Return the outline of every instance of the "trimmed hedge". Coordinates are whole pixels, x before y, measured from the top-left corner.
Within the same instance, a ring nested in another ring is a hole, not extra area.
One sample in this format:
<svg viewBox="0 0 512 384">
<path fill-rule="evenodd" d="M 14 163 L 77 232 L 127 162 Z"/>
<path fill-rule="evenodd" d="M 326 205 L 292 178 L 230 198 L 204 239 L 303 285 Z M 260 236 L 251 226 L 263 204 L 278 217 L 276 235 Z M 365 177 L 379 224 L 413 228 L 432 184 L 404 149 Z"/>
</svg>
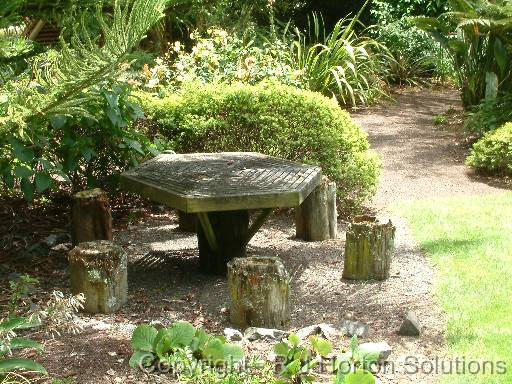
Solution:
<svg viewBox="0 0 512 384">
<path fill-rule="evenodd" d="M 512 175 L 512 122 L 504 125 L 496 130 L 488 132 L 478 141 L 474 144 L 466 161 L 467 164 L 481 171 L 501 175 Z"/>
<path fill-rule="evenodd" d="M 158 125 L 160 133 L 169 139 L 177 152 L 255 151 L 274 156 L 321 166 L 325 174 L 337 183 L 340 202 L 345 209 L 355 209 L 375 193 L 381 163 L 377 156 L 369 150 L 367 135 L 352 120 L 349 114 L 338 106 L 336 102 L 319 94 L 283 85 L 263 83 L 255 86 L 245 85 L 189 85 L 178 94 L 160 98 L 153 97 L 147 94 L 139 94 L 141 104 L 148 118 Z"/>
</svg>

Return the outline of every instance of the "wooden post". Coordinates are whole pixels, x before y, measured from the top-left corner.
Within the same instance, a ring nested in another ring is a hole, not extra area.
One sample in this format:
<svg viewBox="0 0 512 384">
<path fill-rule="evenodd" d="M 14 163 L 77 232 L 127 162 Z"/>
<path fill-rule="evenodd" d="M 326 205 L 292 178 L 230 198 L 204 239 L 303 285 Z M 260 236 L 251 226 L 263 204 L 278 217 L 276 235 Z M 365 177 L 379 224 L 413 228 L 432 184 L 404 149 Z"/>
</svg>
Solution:
<svg viewBox="0 0 512 384">
<path fill-rule="evenodd" d="M 336 199 L 336 184 L 330 181 L 324 176 L 321 183 L 305 200 L 295 211 L 296 235 L 297 237 L 307 241 L 321 241 L 329 239 L 335 239 L 337 236 L 337 222 Z"/>
<path fill-rule="evenodd" d="M 380 223 L 375 217 L 369 216 L 360 216 L 355 218 L 349 227 L 346 234 L 345 255 L 343 277 L 347 279 L 360 280 L 376 279 L 377 280 L 384 280 L 388 278 L 394 247 L 395 228 L 391 222 L 384 224 Z"/>
<path fill-rule="evenodd" d="M 211 212 L 198 214 L 198 218 L 201 224 L 197 226 L 197 232 L 200 262 L 200 268 L 202 272 L 209 274 L 225 274 L 227 269 L 227 263 L 235 257 L 244 257 L 246 252 L 246 242 L 249 235 L 249 215 L 247 210 L 237 211 Z M 213 234 L 215 244 L 212 248 L 210 242 Z M 205 233 L 205 224 L 210 229 Z"/>
<path fill-rule="evenodd" d="M 73 294 L 83 293 L 85 297 L 84 311 L 91 313 L 113 313 L 126 303 L 128 286 L 127 279 L 127 258 L 126 254 L 121 247 L 114 244 L 112 241 L 97 241 L 80 243 L 77 247 L 70 251 L 69 256 L 71 290 Z"/>
<path fill-rule="evenodd" d="M 195 233 L 196 231 L 196 215 L 194 214 L 188 214 L 180 210 L 178 210 L 179 223 L 178 227 L 180 231 L 187 232 L 191 232 Z"/>
<path fill-rule="evenodd" d="M 290 318 L 289 279 L 283 263 L 276 257 L 248 257 L 246 258 L 237 258 L 228 263 L 228 286 L 231 300 L 230 315 L 231 322 L 237 327 L 244 328 L 251 326 L 258 327 L 275 328 L 284 327 Z"/>
<path fill-rule="evenodd" d="M 100 189 L 94 189 L 76 193 L 73 198 L 71 234 L 73 245 L 78 245 L 79 243 L 97 240 L 112 240 L 112 219 L 110 203 L 105 192 Z"/>
</svg>

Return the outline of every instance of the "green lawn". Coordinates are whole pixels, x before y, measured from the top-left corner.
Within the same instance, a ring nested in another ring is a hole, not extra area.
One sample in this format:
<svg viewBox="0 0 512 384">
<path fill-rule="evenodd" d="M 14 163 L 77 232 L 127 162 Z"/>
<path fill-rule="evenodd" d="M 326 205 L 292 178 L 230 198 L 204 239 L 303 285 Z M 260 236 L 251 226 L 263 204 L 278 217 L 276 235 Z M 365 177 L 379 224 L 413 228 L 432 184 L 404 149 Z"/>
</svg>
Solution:
<svg viewBox="0 0 512 384">
<path fill-rule="evenodd" d="M 408 220 L 414 237 L 436 265 L 438 270 L 437 297 L 449 319 L 447 332 L 448 356 L 457 356 L 484 361 L 506 361 L 507 374 L 498 375 L 463 375 L 445 376 L 443 382 L 448 383 L 512 383 L 512 192 L 497 195 L 489 195 L 414 202 L 398 206 L 397 210 Z"/>
</svg>

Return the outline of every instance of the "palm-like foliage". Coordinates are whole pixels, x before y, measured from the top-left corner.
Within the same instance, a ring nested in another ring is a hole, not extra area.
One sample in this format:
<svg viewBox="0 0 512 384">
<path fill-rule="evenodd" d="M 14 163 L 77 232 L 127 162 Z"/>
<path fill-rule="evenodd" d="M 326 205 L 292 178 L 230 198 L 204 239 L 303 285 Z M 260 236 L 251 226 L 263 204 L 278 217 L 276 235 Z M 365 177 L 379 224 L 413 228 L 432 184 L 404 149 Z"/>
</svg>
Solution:
<svg viewBox="0 0 512 384">
<path fill-rule="evenodd" d="M 296 30 L 297 39 L 293 44 L 291 57 L 295 60 L 294 65 L 301 71 L 306 79 L 309 89 L 337 96 L 343 104 L 365 104 L 377 95 L 382 93 L 380 78 L 385 67 L 387 52 L 384 46 L 369 37 L 361 37 L 355 30 L 360 14 L 352 19 L 341 19 L 330 33 L 326 32 L 322 18 L 314 14 L 310 19 L 308 34 Z"/>
<path fill-rule="evenodd" d="M 27 123 L 36 120 L 47 120 L 54 115 L 86 115 L 87 111 L 84 106 L 100 96 L 94 92 L 93 86 L 107 79 L 115 78 L 121 73 L 124 63 L 129 63 L 131 52 L 145 36 L 146 32 L 162 17 L 167 0 L 116 0 L 114 4 L 113 12 L 111 18 L 104 16 L 101 6 L 97 8 L 96 19 L 100 26 L 103 43 L 91 38 L 83 23 L 75 30 L 69 43 L 61 39 L 61 49 L 34 61 L 32 71 L 35 77 L 6 85 L 9 97 L 7 113 L 0 117 L 0 123 L 7 127 L 25 127 Z"/>
<path fill-rule="evenodd" d="M 450 12 L 444 13 L 438 18 L 417 18 L 411 19 L 415 24 L 433 35 L 452 55 L 459 82 L 461 87 L 463 104 L 467 108 L 473 107 L 486 97 L 493 97 L 498 93 L 512 90 L 512 68 L 511 64 L 512 52 L 512 4 L 508 1 L 474 0 L 449 0 Z"/>
</svg>

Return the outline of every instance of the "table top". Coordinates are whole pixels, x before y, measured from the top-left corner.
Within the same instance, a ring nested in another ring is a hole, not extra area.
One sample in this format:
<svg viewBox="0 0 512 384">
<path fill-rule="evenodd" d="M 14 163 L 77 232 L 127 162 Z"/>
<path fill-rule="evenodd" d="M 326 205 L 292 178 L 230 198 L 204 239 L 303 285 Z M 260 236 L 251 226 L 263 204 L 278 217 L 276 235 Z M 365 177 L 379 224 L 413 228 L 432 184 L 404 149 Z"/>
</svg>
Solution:
<svg viewBox="0 0 512 384">
<path fill-rule="evenodd" d="M 321 180 L 321 168 L 252 152 L 226 152 L 219 153 L 162 154 L 121 175 L 121 187 L 126 190 L 140 194 L 152 200 L 178 209 L 188 213 L 282 207 L 292 207 L 300 205 Z"/>
</svg>

